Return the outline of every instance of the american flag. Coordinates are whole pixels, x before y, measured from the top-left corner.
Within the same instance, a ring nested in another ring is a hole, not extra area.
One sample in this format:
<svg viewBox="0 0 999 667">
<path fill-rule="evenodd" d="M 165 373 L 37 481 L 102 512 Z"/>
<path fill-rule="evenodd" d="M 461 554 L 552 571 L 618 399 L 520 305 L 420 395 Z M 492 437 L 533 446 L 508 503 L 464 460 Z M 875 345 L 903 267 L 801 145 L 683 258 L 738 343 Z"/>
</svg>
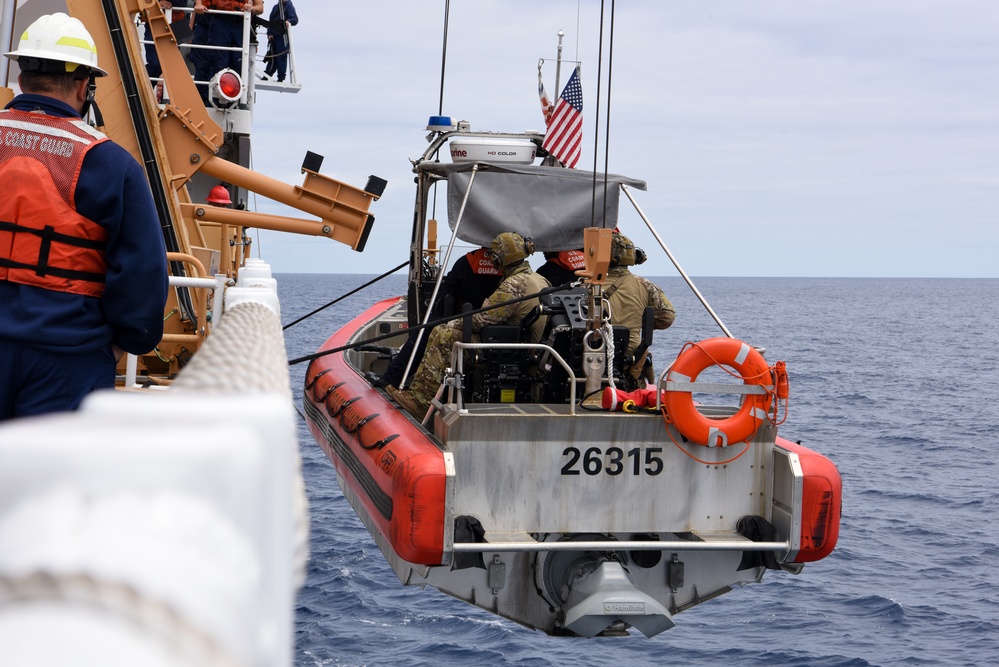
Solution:
<svg viewBox="0 0 999 667">
<path fill-rule="evenodd" d="M 567 167 L 574 168 L 578 162 L 581 153 L 582 133 L 582 116 L 583 100 L 579 74 L 580 68 L 577 66 L 557 101 L 549 127 L 542 147 L 554 156 Z"/>
</svg>

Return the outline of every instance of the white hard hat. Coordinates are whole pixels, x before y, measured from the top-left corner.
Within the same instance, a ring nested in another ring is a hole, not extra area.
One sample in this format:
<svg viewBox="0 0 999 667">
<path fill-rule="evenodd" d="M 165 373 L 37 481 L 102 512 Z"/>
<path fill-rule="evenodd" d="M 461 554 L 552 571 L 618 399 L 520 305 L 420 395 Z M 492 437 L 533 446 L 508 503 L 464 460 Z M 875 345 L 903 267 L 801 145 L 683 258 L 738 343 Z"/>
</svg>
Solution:
<svg viewBox="0 0 999 667">
<path fill-rule="evenodd" d="M 70 64 L 87 66 L 97 76 L 107 76 L 107 72 L 97 66 L 97 53 L 94 41 L 82 22 L 61 12 L 42 16 L 30 25 L 22 35 L 17 50 L 3 54 L 14 62 L 24 58 L 67 63 L 65 71 L 70 72 L 76 70 Z M 28 71 L 26 62 L 22 64 L 22 71 Z"/>
</svg>

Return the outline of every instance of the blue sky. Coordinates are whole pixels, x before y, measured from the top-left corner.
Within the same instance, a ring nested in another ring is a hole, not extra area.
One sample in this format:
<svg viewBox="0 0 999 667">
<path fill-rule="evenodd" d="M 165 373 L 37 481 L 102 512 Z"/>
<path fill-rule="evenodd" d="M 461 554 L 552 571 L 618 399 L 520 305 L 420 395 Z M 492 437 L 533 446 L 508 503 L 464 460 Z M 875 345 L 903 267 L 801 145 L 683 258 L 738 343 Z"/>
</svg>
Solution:
<svg viewBox="0 0 999 667">
<path fill-rule="evenodd" d="M 999 277 L 999 4 L 993 0 L 774 0 L 671 3 L 621 0 L 615 18 L 609 162 L 611 171 L 645 179 L 649 189 L 635 196 L 685 270 L 695 276 L 860 276 Z M 298 1 L 301 24 L 293 30 L 302 91 L 296 95 L 259 92 L 254 135 L 254 168 L 284 181 L 300 184 L 299 166 L 307 149 L 326 156 L 323 173 L 361 187 L 372 173 L 390 181 L 384 197 L 371 208 L 377 220 L 364 254 L 324 239 L 263 233 L 257 244 L 276 272 L 382 272 L 406 259 L 414 193 L 410 161 L 424 151 L 426 119 L 438 111 L 444 2 L 343 3 Z M 470 121 L 475 130 L 514 131 L 543 128 L 536 88 L 538 59 L 544 58 L 547 91 L 555 97 L 556 32 L 565 31 L 563 58 L 582 61 L 585 127 L 581 167 L 593 167 L 598 59 L 599 2 L 594 0 L 452 1 L 443 113 Z M 674 275 L 675 271 L 635 213 L 624 212 L 621 227 L 649 252 L 646 275 Z M 258 210 L 289 214 L 282 206 L 259 199 Z M 603 127 L 597 161 L 602 169 L 604 161 Z M 604 42 L 604 76 L 610 46 Z"/>
</svg>

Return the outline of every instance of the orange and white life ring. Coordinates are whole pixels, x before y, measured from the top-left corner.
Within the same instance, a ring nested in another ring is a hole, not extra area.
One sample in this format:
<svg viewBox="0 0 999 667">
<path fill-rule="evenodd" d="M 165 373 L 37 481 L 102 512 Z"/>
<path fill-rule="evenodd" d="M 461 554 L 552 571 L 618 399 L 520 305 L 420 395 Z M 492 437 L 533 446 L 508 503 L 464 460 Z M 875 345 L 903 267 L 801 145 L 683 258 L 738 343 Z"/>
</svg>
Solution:
<svg viewBox="0 0 999 667">
<path fill-rule="evenodd" d="M 696 408 L 691 391 L 670 387 L 669 382 L 693 383 L 702 371 L 716 365 L 729 367 L 738 372 L 745 384 L 766 386 L 772 379 L 771 370 L 759 352 L 744 342 L 732 338 L 718 337 L 690 344 L 680 354 L 667 375 L 663 403 L 668 419 L 688 440 L 709 447 L 724 446 L 744 441 L 751 437 L 767 417 L 773 398 L 772 391 L 745 395 L 740 408 L 734 415 L 723 419 L 714 419 L 703 416 Z"/>
</svg>

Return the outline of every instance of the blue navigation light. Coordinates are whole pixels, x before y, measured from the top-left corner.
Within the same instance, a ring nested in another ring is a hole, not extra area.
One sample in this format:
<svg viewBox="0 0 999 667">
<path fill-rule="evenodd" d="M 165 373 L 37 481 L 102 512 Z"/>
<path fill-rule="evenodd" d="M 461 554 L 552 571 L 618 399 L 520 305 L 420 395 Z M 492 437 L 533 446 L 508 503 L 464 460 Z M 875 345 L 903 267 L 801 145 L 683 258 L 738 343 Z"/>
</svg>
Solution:
<svg viewBox="0 0 999 667">
<path fill-rule="evenodd" d="M 430 116 L 426 130 L 431 131 L 446 132 L 456 129 L 451 117 L 446 116 Z"/>
</svg>

